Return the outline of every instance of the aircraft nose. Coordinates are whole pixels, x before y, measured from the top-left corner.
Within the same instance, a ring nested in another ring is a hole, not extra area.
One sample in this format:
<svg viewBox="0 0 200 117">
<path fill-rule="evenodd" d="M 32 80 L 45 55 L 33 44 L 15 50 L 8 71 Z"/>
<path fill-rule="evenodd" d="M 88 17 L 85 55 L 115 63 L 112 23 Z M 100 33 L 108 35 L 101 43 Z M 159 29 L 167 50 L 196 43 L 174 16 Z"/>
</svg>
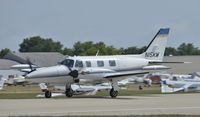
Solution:
<svg viewBox="0 0 200 117">
<path fill-rule="evenodd" d="M 26 75 L 26 78 L 36 78 L 51 77 L 55 77 L 68 75 L 70 72 L 70 71 L 66 66 L 62 65 L 59 65 L 55 66 L 42 68 L 38 68 L 37 70 L 30 73 Z"/>
</svg>

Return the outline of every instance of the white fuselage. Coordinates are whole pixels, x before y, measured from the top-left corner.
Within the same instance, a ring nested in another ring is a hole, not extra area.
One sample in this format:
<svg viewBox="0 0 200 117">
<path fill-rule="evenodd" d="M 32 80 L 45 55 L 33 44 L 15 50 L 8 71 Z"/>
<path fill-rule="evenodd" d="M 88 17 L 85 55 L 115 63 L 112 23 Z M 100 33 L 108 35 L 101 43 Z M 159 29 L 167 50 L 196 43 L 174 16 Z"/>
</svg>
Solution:
<svg viewBox="0 0 200 117">
<path fill-rule="evenodd" d="M 73 78 L 69 75 L 68 75 L 70 71 L 69 68 L 73 70 L 75 69 L 79 71 L 79 79 L 83 79 L 85 81 L 90 81 L 92 82 L 97 81 L 97 82 L 105 80 L 107 80 L 103 78 L 105 74 L 106 73 L 110 73 L 110 74 L 118 72 L 122 72 L 137 71 L 143 70 L 143 67 L 147 66 L 149 62 L 147 59 L 142 58 L 138 56 L 134 56 L 123 55 L 119 56 L 86 56 L 78 57 L 80 56 L 74 57 L 70 57 L 64 60 L 71 60 L 72 64 L 71 66 L 68 64 L 64 62 L 59 65 L 46 68 L 39 68 L 35 71 L 27 75 L 28 76 L 27 80 L 32 82 L 36 82 L 41 83 L 41 82 L 52 83 L 62 83 L 67 84 L 65 83 L 73 82 Z M 81 62 L 79 66 L 77 62 Z"/>
</svg>

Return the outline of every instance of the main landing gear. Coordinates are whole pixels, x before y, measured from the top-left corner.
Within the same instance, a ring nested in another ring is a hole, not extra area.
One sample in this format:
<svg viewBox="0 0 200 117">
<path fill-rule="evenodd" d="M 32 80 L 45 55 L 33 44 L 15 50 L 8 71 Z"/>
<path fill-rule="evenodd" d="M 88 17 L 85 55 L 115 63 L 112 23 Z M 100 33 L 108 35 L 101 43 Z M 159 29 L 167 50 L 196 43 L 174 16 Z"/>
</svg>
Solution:
<svg viewBox="0 0 200 117">
<path fill-rule="evenodd" d="M 117 90 L 115 91 L 113 87 L 110 91 L 110 95 L 112 98 L 116 98 L 118 95 L 118 91 Z"/>
<path fill-rule="evenodd" d="M 113 82 L 112 83 L 112 89 L 110 91 L 110 95 L 112 98 L 116 98 L 118 95 L 119 88 L 117 82 L 117 81 Z"/>
</svg>

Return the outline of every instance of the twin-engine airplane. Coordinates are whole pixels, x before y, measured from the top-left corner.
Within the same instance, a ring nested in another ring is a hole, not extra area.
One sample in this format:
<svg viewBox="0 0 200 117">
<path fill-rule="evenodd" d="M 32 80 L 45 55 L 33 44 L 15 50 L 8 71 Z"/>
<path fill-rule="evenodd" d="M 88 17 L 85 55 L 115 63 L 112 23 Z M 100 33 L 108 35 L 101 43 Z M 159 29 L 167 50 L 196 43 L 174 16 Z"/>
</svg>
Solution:
<svg viewBox="0 0 200 117">
<path fill-rule="evenodd" d="M 110 91 L 110 97 L 115 98 L 118 94 L 119 89 L 118 85 L 118 81 L 126 78 L 130 76 L 145 74 L 157 70 L 169 69 L 168 67 L 164 66 L 158 64 L 162 63 L 169 32 L 169 28 L 161 28 L 158 32 L 148 46 L 145 52 L 141 54 L 135 55 L 123 55 L 101 56 L 80 56 L 68 57 L 64 60 L 58 65 L 50 67 L 40 68 L 34 69 L 25 76 L 27 80 L 32 82 L 41 83 L 65 84 L 66 86 L 65 93 L 67 97 L 72 97 L 74 92 L 71 87 L 72 84 L 77 83 L 81 81 L 88 81 L 91 83 L 99 83 L 110 82 L 112 87 Z M 51 91 L 46 89 L 45 94 L 46 98 L 51 98 Z"/>
</svg>

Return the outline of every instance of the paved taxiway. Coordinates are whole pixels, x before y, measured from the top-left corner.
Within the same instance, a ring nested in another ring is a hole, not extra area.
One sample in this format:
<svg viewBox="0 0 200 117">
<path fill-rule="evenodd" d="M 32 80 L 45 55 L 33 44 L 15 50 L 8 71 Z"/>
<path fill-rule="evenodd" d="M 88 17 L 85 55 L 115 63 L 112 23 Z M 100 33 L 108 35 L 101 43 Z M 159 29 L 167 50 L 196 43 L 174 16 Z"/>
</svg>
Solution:
<svg viewBox="0 0 200 117">
<path fill-rule="evenodd" d="M 200 94 L 168 94 L 162 95 L 140 96 L 120 96 L 116 99 L 110 99 L 109 97 L 89 98 L 77 98 L 55 99 L 1 99 L 0 102 L 1 106 L 0 107 L 0 116 L 19 115 L 76 115 L 125 115 L 134 114 L 138 115 L 151 114 L 196 114 L 200 115 Z"/>
</svg>

